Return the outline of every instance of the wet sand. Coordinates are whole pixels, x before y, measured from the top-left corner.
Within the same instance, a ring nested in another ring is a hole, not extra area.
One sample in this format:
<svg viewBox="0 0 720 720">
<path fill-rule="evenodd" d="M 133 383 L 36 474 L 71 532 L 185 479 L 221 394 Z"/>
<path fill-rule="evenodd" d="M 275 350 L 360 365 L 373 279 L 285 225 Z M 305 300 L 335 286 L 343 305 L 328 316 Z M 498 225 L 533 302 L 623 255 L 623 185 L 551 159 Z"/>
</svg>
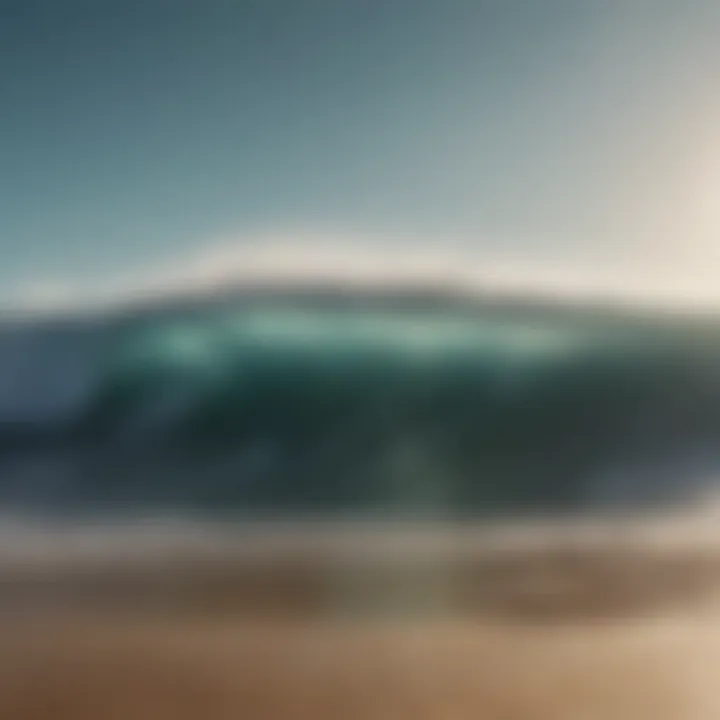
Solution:
<svg viewBox="0 0 720 720">
<path fill-rule="evenodd" d="M 503 529 L 495 534 L 420 530 L 390 536 L 376 529 L 363 537 L 344 531 L 341 539 L 324 531 L 303 540 L 291 532 L 271 533 L 272 540 L 204 536 L 202 542 L 183 530 L 178 541 L 151 544 L 147 539 L 114 555 L 109 547 L 58 538 L 29 552 L 29 544 L 4 545 L 0 621 L 0 718 L 23 720 L 133 718 L 139 720 L 339 718 L 537 720 L 718 720 L 720 696 L 715 690 L 720 672 L 720 554 L 711 523 L 694 522 L 639 532 L 636 524 L 592 530 Z"/>
</svg>

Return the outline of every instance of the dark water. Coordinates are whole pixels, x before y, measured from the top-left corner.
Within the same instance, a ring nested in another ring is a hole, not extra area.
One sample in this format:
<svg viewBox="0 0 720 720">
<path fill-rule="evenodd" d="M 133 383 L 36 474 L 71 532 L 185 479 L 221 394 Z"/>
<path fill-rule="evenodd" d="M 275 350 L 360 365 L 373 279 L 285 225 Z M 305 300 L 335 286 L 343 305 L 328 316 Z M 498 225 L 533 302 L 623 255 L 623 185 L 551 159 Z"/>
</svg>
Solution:
<svg viewBox="0 0 720 720">
<path fill-rule="evenodd" d="M 711 323 L 649 321 L 627 316 L 606 320 L 561 310 L 505 312 L 492 305 L 473 309 L 358 307 L 289 303 L 228 303 L 164 313 L 142 313 L 101 323 L 63 322 L 7 327 L 0 337 L 0 500 L 5 508 L 26 510 L 133 511 L 167 510 L 261 514 L 332 512 L 394 515 L 424 513 L 462 517 L 498 513 L 542 512 L 682 501 L 713 485 L 720 469 L 720 336 Z"/>
</svg>

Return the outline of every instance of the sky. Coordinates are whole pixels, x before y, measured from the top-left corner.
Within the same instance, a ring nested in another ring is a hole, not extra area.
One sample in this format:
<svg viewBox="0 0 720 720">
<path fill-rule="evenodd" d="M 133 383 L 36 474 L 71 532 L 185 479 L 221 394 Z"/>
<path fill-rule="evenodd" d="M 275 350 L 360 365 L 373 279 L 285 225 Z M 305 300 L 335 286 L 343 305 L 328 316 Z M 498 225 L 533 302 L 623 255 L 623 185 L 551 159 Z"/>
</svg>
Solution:
<svg viewBox="0 0 720 720">
<path fill-rule="evenodd" d="M 449 248 L 470 248 L 481 267 L 484 257 L 546 268 L 603 267 L 604 277 L 623 276 L 623 282 L 668 287 L 682 275 L 682 292 L 701 287 L 720 293 L 720 161 L 720 3 L 709 0 L 210 0 L 0 0 L 0 301 L 6 305 L 24 297 L 52 297 L 82 286 L 132 288 L 134 278 L 186 281 L 213 268 L 243 267 L 248 247 L 276 247 L 271 256 L 301 258 L 307 267 L 323 248 L 352 246 L 355 253 L 398 246 L 399 266 L 421 246 L 439 255 Z"/>
</svg>

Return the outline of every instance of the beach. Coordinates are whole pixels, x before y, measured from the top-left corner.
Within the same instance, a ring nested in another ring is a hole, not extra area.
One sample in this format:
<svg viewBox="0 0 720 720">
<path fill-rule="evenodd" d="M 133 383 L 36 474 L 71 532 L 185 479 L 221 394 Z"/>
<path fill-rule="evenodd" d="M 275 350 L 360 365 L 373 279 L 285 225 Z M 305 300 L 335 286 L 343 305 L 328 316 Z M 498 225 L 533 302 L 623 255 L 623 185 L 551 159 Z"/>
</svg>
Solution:
<svg viewBox="0 0 720 720">
<path fill-rule="evenodd" d="M 714 689 L 720 655 L 720 554 L 713 540 L 712 523 L 696 520 L 644 522 L 498 527 L 489 530 L 416 527 L 408 529 L 329 527 L 300 532 L 299 528 L 207 531 L 137 529 L 125 545 L 107 531 L 104 543 L 87 541 L 90 532 L 56 533 L 54 542 L 5 544 L 0 645 L 0 717 L 21 720 L 108 718 L 166 719 L 405 718 L 486 718 L 490 720 L 625 720 L 714 720 L 720 714 L 720 702 Z"/>
</svg>

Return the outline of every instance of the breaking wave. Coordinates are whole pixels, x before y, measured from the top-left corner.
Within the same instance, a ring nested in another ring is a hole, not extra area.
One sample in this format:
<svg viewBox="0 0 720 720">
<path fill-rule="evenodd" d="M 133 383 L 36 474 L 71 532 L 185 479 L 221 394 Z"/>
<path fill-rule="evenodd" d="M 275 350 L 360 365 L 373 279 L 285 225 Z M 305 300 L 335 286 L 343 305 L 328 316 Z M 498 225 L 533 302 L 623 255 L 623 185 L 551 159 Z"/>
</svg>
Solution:
<svg viewBox="0 0 720 720">
<path fill-rule="evenodd" d="M 111 318 L 8 324 L 0 330 L 0 501 L 4 509 L 42 512 L 165 511 L 267 515 L 334 513 L 389 515 L 424 513 L 461 517 L 685 502 L 713 489 L 720 466 L 720 336 L 712 323 L 646 321 L 629 315 L 606 318 L 561 308 L 507 307 L 487 302 L 474 304 L 282 301 L 272 297 L 250 302 L 245 299 L 140 311 Z"/>
</svg>

